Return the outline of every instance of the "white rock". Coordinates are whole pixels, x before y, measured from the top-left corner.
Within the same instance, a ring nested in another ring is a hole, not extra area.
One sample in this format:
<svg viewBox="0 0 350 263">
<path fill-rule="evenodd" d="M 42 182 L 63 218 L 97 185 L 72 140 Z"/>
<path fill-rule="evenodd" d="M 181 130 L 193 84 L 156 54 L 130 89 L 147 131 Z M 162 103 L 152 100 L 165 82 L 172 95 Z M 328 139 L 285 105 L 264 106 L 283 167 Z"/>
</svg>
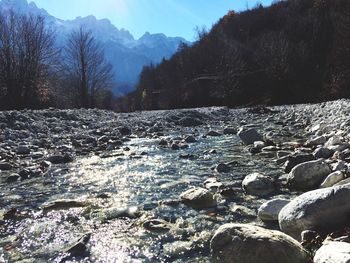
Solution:
<svg viewBox="0 0 350 263">
<path fill-rule="evenodd" d="M 341 181 L 345 178 L 343 172 L 339 171 L 336 171 L 327 176 L 325 180 L 324 180 L 320 186 L 320 188 L 325 188 L 334 186 L 336 184 Z"/>
<path fill-rule="evenodd" d="M 281 232 L 269 230 L 256 226 L 244 224 L 225 224 L 216 231 L 210 243 L 210 246 L 212 258 L 211 263 L 275 263 L 279 262 L 288 263 L 308 263 L 309 261 L 308 254 L 297 241 Z"/>
<path fill-rule="evenodd" d="M 310 190 L 318 188 L 325 178 L 332 172 L 330 168 L 327 163 L 326 163 L 321 159 L 319 160 L 306 162 L 298 165 L 294 167 L 288 176 L 288 182 L 291 187 L 298 190 Z"/>
<path fill-rule="evenodd" d="M 258 211 L 258 216 L 261 220 L 265 222 L 274 221 L 278 221 L 278 215 L 282 208 L 289 203 L 289 200 L 283 199 L 273 199 L 261 205 Z"/>
<path fill-rule="evenodd" d="M 265 142 L 261 141 L 255 141 L 254 143 L 254 147 L 258 149 L 261 149 L 265 147 L 266 146 Z"/>
<path fill-rule="evenodd" d="M 275 191 L 275 189 L 272 178 L 263 175 L 258 173 L 254 173 L 247 175 L 244 179 L 242 183 L 243 188 L 247 194 L 252 195 L 262 196 L 270 194 Z"/>
<path fill-rule="evenodd" d="M 314 263 L 350 263 L 350 245 L 349 243 L 341 242 L 329 242 L 325 244 L 316 252 L 314 259 Z"/>
<path fill-rule="evenodd" d="M 344 139 L 342 137 L 338 136 L 334 136 L 332 137 L 327 141 L 325 145 L 326 147 L 331 146 L 339 145 L 343 144 Z"/>
<path fill-rule="evenodd" d="M 284 207 L 282 209 L 279 214 L 279 224 L 282 231 L 299 240 L 301 232 L 305 230 L 313 230 L 321 232 L 331 232 L 342 228 L 348 225 L 350 210 L 350 186 L 348 183 L 347 185 L 337 186 L 312 191 L 302 194 L 294 199 Z"/>
<path fill-rule="evenodd" d="M 192 188 L 181 194 L 180 197 L 182 199 L 183 203 L 193 208 L 198 208 L 198 209 L 211 207 L 216 206 L 217 202 L 212 193 L 206 189 L 202 188 Z"/>
</svg>

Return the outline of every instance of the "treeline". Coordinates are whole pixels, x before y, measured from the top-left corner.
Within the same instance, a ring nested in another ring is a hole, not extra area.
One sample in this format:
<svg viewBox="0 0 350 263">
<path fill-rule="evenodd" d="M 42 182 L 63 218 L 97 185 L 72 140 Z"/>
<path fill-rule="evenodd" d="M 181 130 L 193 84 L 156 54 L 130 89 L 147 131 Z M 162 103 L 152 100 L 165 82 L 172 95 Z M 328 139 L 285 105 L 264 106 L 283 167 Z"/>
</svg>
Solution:
<svg viewBox="0 0 350 263">
<path fill-rule="evenodd" d="M 160 109 L 220 105 L 233 106 L 259 104 L 283 104 L 305 102 L 312 102 L 350 96 L 350 0 L 290 0 L 275 2 L 272 6 L 265 8 L 259 4 L 253 9 L 238 13 L 231 11 L 214 25 L 210 32 L 200 31 L 198 39 L 192 46 L 182 45 L 174 56 L 156 66 L 151 65 L 143 69 L 137 91 L 119 101 L 124 110 L 145 109 Z"/>
<path fill-rule="evenodd" d="M 29 108 L 34 109 L 52 106 L 60 108 L 83 107 L 87 108 L 94 107 L 111 108 L 112 93 L 110 89 L 113 83 L 112 67 L 105 61 L 103 49 L 91 32 L 82 28 L 73 32 L 67 37 L 65 46 L 59 49 L 56 43 L 56 34 L 46 25 L 44 17 L 32 15 L 18 15 L 13 12 L 0 15 L 0 110 Z"/>
</svg>

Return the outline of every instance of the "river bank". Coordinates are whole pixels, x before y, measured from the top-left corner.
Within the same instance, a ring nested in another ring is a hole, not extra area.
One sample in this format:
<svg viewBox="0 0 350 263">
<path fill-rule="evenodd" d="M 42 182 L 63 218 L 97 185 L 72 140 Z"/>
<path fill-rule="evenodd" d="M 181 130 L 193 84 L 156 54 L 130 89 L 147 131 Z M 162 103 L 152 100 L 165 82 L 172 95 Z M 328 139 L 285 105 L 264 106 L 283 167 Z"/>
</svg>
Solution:
<svg viewBox="0 0 350 263">
<path fill-rule="evenodd" d="M 56 110 L 0 112 L 0 186 L 0 217 L 0 260 L 11 262 L 83 261 L 102 262 L 230 262 L 232 255 L 238 253 L 232 243 L 221 241 L 241 236 L 236 231 L 243 233 L 243 240 L 249 236 L 250 231 L 281 230 L 296 240 L 285 242 L 289 237 L 269 232 L 260 234 L 267 237 L 264 248 L 275 235 L 280 250 L 296 255 L 303 263 L 312 258 L 329 234 L 339 229 L 328 240 L 340 242 L 337 238 L 346 236 L 344 222 L 349 210 L 346 202 L 348 186 L 333 186 L 348 178 L 350 120 L 348 116 L 350 101 L 341 100 L 328 103 L 244 109 L 213 108 L 129 113 L 123 114 L 97 110 Z M 256 258 L 265 256 L 273 261 L 278 255 L 269 254 L 263 250 L 257 250 Z M 325 186 L 323 193 L 313 192 L 312 197 L 302 196 L 303 204 L 298 196 Z M 228 223 L 237 223 L 262 227 L 252 230 Z M 243 252 L 241 262 L 251 262 L 243 256 L 258 246 L 254 245 Z M 317 231 L 304 233 L 304 241 L 300 235 L 305 230 Z M 312 212 L 322 207 L 323 214 Z"/>
</svg>

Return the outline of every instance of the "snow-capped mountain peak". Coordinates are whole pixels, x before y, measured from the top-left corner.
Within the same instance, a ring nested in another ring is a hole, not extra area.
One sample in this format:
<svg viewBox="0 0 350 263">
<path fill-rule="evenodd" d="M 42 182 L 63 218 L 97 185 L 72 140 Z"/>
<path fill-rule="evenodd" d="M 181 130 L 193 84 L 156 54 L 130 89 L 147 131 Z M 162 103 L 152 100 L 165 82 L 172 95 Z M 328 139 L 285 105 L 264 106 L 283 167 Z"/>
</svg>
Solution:
<svg viewBox="0 0 350 263">
<path fill-rule="evenodd" d="M 44 16 L 49 26 L 56 32 L 58 45 L 64 45 L 66 37 L 73 31 L 78 29 L 82 26 L 93 33 L 94 37 L 103 44 L 107 58 L 113 66 L 117 81 L 122 87 L 132 87 L 137 83 L 139 75 L 143 67 L 152 63 L 157 64 L 164 58 L 168 58 L 175 53 L 182 41 L 188 43 L 185 39 L 178 37 L 168 37 L 162 33 L 154 34 L 147 32 L 139 39 L 135 39 L 133 35 L 126 29 L 119 29 L 107 19 L 98 19 L 92 15 L 85 17 L 78 17 L 72 20 L 64 20 L 51 16 L 46 10 L 38 8 L 34 2 L 28 3 L 27 0 L 0 0 L 0 13 L 5 13 L 11 10 L 16 13 L 21 14 L 31 14 Z M 125 91 L 119 91 L 122 93 Z"/>
</svg>

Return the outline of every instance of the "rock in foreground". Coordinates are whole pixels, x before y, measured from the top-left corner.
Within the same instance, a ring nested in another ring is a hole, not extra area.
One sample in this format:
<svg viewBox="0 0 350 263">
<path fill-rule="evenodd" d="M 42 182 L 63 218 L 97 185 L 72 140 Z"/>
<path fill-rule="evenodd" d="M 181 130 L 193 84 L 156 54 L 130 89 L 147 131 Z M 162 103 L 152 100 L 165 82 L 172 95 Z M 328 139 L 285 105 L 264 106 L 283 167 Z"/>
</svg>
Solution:
<svg viewBox="0 0 350 263">
<path fill-rule="evenodd" d="M 315 263 L 350 263 L 350 245 L 349 243 L 341 242 L 329 242 L 322 246 L 316 253 L 314 260 Z"/>
<path fill-rule="evenodd" d="M 293 200 L 283 208 L 279 214 L 279 224 L 282 231 L 297 239 L 300 239 L 300 235 L 303 230 L 315 230 L 321 233 L 326 231 L 326 233 L 343 228 L 349 223 L 350 205 L 350 185 L 344 185 L 335 187 L 316 190 L 305 193 Z"/>
<path fill-rule="evenodd" d="M 210 245 L 213 263 L 297 263 L 310 263 L 308 255 L 298 242 L 284 233 L 277 231 L 267 230 L 260 227 L 250 225 L 238 224 L 226 224 L 219 228 L 212 239 Z"/>
</svg>

